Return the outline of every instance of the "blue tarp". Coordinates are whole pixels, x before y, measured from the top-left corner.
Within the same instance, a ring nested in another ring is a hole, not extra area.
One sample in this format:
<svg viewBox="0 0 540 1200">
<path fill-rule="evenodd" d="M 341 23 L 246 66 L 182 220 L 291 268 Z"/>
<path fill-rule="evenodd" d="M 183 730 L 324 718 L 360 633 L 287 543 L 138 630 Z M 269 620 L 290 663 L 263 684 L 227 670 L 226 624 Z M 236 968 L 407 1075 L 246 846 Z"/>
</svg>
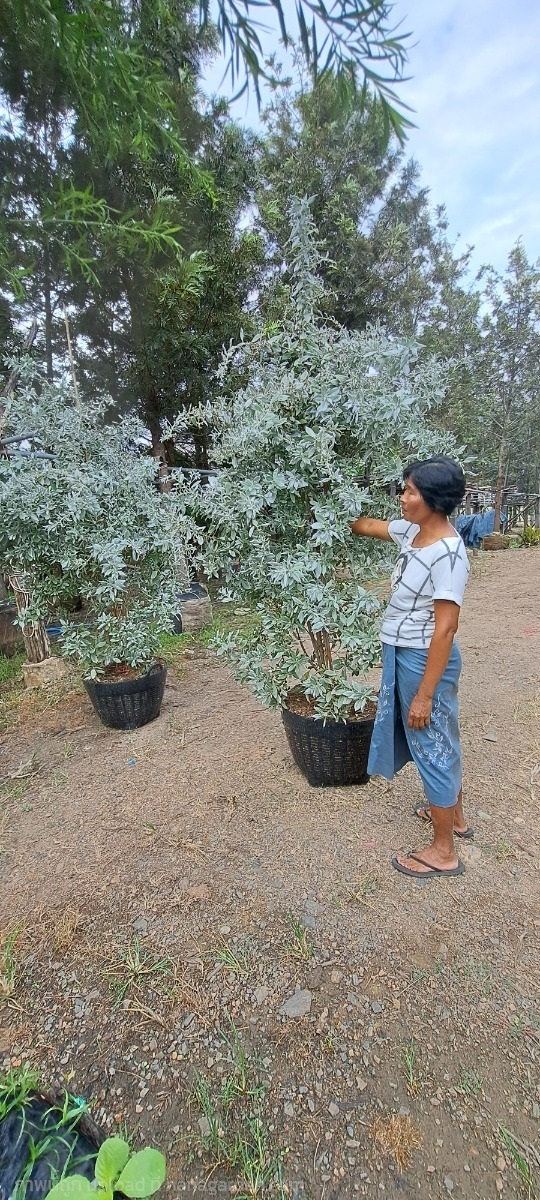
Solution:
<svg viewBox="0 0 540 1200">
<path fill-rule="evenodd" d="M 491 509 L 484 513 L 472 514 L 462 514 L 453 520 L 453 525 L 462 538 L 466 546 L 476 548 L 480 546 L 482 539 L 494 531 L 495 510 Z M 506 516 L 501 510 L 501 527 L 506 521 Z"/>
</svg>

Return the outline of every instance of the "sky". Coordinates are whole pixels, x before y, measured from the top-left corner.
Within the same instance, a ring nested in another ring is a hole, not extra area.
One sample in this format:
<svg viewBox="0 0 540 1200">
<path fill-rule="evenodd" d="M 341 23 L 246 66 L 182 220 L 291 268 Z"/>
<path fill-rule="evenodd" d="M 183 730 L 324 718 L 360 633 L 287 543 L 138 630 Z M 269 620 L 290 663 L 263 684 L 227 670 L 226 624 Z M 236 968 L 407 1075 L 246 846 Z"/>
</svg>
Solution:
<svg viewBox="0 0 540 1200">
<path fill-rule="evenodd" d="M 430 189 L 433 204 L 445 204 L 449 221 L 448 235 L 458 248 L 473 245 L 472 269 L 488 262 L 504 272 L 509 251 L 520 236 L 530 261 L 540 257 L 540 67 L 540 4 L 533 0 L 422 0 L 394 0 L 393 18 L 411 33 L 408 73 L 412 78 L 398 86 L 399 95 L 414 109 L 412 117 L 417 127 L 409 132 L 407 154 L 415 158 L 422 167 L 422 184 Z M 258 127 L 257 104 L 244 98 L 233 105 L 232 114 L 240 123 Z M 206 89 L 227 94 L 227 86 L 218 89 L 223 67 L 217 62 L 206 76 Z M 277 37 L 268 40 L 269 51 L 277 49 Z M 292 0 L 285 0 L 284 9 L 292 11 Z"/>
</svg>

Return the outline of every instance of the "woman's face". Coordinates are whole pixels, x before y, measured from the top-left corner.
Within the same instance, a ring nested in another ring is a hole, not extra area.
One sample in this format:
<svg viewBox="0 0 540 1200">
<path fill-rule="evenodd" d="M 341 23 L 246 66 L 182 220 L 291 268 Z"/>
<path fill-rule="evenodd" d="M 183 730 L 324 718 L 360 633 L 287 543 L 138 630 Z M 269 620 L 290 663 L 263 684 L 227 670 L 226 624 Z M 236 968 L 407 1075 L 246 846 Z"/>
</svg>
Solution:
<svg viewBox="0 0 540 1200">
<path fill-rule="evenodd" d="M 425 521 L 432 511 L 423 498 L 420 492 L 413 482 L 410 477 L 405 482 L 403 491 L 400 500 L 403 517 L 409 521 L 420 525 Z"/>
</svg>

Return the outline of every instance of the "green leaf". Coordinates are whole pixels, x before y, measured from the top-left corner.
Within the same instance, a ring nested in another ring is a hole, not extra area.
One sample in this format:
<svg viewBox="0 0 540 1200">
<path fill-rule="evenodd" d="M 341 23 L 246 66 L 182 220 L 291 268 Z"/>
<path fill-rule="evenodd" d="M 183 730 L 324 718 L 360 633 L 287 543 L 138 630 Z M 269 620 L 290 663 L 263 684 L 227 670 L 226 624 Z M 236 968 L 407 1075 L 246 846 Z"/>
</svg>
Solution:
<svg viewBox="0 0 540 1200">
<path fill-rule="evenodd" d="M 96 1200 L 96 1192 L 89 1181 L 79 1175 L 75 1175 L 61 1181 L 53 1187 L 47 1195 L 47 1200 L 80 1200 Z"/>
<path fill-rule="evenodd" d="M 99 1186 L 111 1188 L 128 1161 L 130 1153 L 129 1145 L 121 1138 L 109 1138 L 102 1145 L 98 1154 L 95 1167 L 95 1176 Z"/>
<path fill-rule="evenodd" d="M 121 1192 L 132 1200 L 140 1200 L 154 1194 L 166 1179 L 166 1164 L 164 1156 L 157 1150 L 147 1148 L 137 1153 L 130 1159 L 115 1185 L 115 1189 Z"/>
</svg>

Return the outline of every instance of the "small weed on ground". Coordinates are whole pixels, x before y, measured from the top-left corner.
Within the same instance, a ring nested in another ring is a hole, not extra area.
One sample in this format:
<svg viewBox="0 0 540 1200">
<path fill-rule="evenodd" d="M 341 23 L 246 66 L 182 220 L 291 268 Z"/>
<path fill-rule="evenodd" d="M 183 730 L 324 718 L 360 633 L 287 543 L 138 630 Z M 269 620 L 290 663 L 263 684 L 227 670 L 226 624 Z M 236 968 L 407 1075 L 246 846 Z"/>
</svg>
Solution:
<svg viewBox="0 0 540 1200">
<path fill-rule="evenodd" d="M 15 948 L 17 940 L 23 927 L 19 924 L 15 926 L 4 935 L 3 943 L 0 955 L 0 999 L 8 999 L 12 997 L 15 991 L 19 968 L 19 964 Z"/>
<path fill-rule="evenodd" d="M 418 1054 L 418 1048 L 415 1039 L 412 1037 L 403 1050 L 403 1056 L 407 1086 L 407 1090 L 411 1096 L 417 1096 L 420 1089 L 420 1083 L 419 1078 L 416 1073 L 416 1069 Z"/>
<path fill-rule="evenodd" d="M 510 1157 L 513 1165 L 523 1183 L 527 1200 L 538 1200 L 539 1195 L 533 1173 L 531 1162 L 533 1156 L 538 1164 L 537 1151 L 521 1142 L 518 1138 L 503 1127 L 499 1126 L 499 1138 L 505 1150 Z"/>
<path fill-rule="evenodd" d="M 276 1151 L 271 1144 L 270 1133 L 265 1121 L 263 1108 L 267 1082 L 261 1073 L 262 1067 L 259 1061 L 248 1056 L 244 1051 L 239 1033 L 231 1022 L 231 1032 L 223 1037 L 229 1049 L 231 1069 L 218 1083 L 201 1074 L 196 1074 L 190 1102 L 201 1115 L 197 1120 L 198 1132 L 192 1139 L 191 1150 L 192 1158 L 201 1151 L 211 1174 L 221 1169 L 233 1176 L 234 1182 L 231 1187 L 237 1200 L 251 1200 L 269 1193 L 283 1198 L 282 1165 L 287 1150 Z"/>
<path fill-rule="evenodd" d="M 499 863 L 505 862 L 509 858 L 517 858 L 518 856 L 514 847 L 508 842 L 504 836 L 502 835 L 492 849 L 492 852 Z"/>
<path fill-rule="evenodd" d="M 347 903 L 360 903 L 369 905 L 369 898 L 377 891 L 378 885 L 378 876 L 371 874 L 366 874 L 355 884 L 347 896 Z"/>
<path fill-rule="evenodd" d="M 252 965 L 252 948 L 249 939 L 245 939 L 232 945 L 224 941 L 211 951 L 209 956 L 213 959 L 216 965 L 221 964 L 224 969 L 232 972 L 240 977 L 249 975 Z"/>
<path fill-rule="evenodd" d="M 105 973 L 114 996 L 114 1008 L 118 1007 L 123 1001 L 131 990 L 139 993 L 149 986 L 155 991 L 160 991 L 170 998 L 171 990 L 168 984 L 172 979 L 173 961 L 167 957 L 160 957 L 151 951 L 141 947 L 136 937 L 126 951 L 121 952 L 119 965 Z"/>
<path fill-rule="evenodd" d="M 14 683 L 22 682 L 22 665 L 26 657 L 24 650 L 9 658 L 0 653 L 0 688 L 2 692 Z"/>
<path fill-rule="evenodd" d="M 5 785 L 2 791 L 2 795 L 6 800 L 7 802 L 18 803 L 22 801 L 26 793 L 28 785 L 25 780 L 19 780 Z"/>
<path fill-rule="evenodd" d="M 460 1064 L 460 1074 L 458 1088 L 464 1094 L 476 1098 L 482 1089 L 483 1082 L 480 1076 L 473 1070 L 467 1068 L 464 1064 Z"/>
<path fill-rule="evenodd" d="M 288 956 L 299 961 L 307 962 L 312 958 L 314 946 L 312 941 L 309 937 L 306 927 L 292 914 L 288 914 L 288 923 L 290 927 L 292 935 L 287 943 L 286 950 Z"/>
</svg>

